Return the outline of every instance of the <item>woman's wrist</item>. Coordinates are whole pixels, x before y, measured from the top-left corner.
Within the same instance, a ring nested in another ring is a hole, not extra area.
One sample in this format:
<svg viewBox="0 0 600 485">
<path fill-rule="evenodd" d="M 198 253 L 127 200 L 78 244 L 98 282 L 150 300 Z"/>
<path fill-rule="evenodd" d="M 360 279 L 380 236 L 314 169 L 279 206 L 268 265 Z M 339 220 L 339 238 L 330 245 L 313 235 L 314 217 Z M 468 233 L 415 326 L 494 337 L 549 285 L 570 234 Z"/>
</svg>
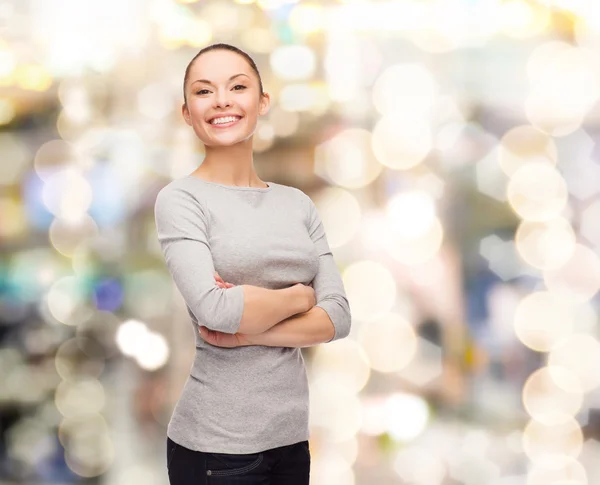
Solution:
<svg viewBox="0 0 600 485">
<path fill-rule="evenodd" d="M 307 296 L 306 288 L 301 284 L 296 284 L 286 289 L 289 293 L 288 297 L 290 302 L 289 304 L 292 309 L 291 315 L 295 315 L 299 313 L 302 313 L 308 310 L 308 304 L 309 300 Z"/>
</svg>

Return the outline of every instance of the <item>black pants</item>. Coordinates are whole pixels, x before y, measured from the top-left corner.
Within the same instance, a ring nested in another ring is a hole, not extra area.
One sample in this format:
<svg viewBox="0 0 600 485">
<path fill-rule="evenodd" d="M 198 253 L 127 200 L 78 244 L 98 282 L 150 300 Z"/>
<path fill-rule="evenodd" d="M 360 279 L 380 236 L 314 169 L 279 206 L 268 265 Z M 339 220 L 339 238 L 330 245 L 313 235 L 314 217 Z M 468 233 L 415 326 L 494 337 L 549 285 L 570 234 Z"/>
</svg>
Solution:
<svg viewBox="0 0 600 485">
<path fill-rule="evenodd" d="M 167 436 L 167 466 L 170 485 L 309 485 L 310 466 L 311 460 L 308 440 L 289 445 L 266 450 L 258 453 L 244 454 L 233 454 L 202 452 L 189 449 L 178 444 Z"/>
</svg>

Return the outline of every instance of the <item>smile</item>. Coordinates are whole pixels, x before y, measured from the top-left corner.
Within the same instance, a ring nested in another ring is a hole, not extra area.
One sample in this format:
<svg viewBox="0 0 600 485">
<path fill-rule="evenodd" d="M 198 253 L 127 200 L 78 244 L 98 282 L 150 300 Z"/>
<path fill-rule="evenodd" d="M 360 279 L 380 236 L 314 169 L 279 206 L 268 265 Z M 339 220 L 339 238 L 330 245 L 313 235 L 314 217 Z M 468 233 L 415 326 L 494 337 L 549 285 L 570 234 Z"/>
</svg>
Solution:
<svg viewBox="0 0 600 485">
<path fill-rule="evenodd" d="M 229 127 L 237 123 L 241 118 L 236 116 L 227 116 L 225 117 L 221 117 L 215 118 L 208 123 L 215 128 L 224 128 Z"/>
</svg>

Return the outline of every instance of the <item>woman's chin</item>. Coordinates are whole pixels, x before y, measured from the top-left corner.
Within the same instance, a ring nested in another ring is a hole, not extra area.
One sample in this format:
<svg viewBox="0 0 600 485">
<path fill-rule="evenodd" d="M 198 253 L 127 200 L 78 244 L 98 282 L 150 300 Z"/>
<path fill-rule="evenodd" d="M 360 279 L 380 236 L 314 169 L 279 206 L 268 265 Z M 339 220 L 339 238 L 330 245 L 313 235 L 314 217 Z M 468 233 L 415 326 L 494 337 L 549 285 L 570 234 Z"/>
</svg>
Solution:
<svg viewBox="0 0 600 485">
<path fill-rule="evenodd" d="M 201 136 L 200 139 L 204 145 L 210 147 L 224 147 L 236 145 L 241 144 L 248 141 L 252 137 L 248 136 L 229 136 L 222 134 L 225 136 L 215 137 L 210 137 L 210 139 L 203 139 Z"/>
</svg>

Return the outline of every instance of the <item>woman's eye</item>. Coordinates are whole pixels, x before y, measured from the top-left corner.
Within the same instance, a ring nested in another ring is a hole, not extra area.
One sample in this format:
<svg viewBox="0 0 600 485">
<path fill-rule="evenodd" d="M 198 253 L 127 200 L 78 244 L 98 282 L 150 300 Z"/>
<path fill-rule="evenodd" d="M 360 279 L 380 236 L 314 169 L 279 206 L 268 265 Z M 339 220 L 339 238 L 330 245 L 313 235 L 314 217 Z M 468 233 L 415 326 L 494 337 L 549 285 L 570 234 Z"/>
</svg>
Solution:
<svg viewBox="0 0 600 485">
<path fill-rule="evenodd" d="M 233 87 L 235 88 L 234 89 L 238 90 L 240 89 L 236 89 L 239 88 L 245 89 L 247 87 L 243 85 L 237 85 Z"/>
<path fill-rule="evenodd" d="M 195 93 L 199 95 L 206 93 L 204 92 L 208 92 L 209 91 L 205 89 L 201 89 L 203 90 L 199 90 L 199 91 Z"/>
</svg>

